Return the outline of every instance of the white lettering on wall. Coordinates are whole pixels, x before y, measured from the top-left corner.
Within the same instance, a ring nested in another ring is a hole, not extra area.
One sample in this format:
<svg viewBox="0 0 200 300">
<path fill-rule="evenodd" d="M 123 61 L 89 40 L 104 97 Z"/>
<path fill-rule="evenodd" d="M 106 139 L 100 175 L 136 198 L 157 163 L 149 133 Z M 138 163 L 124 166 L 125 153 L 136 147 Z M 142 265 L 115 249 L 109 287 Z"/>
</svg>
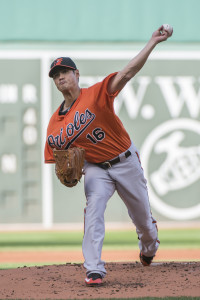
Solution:
<svg viewBox="0 0 200 300">
<path fill-rule="evenodd" d="M 115 105 L 115 110 L 117 114 L 118 114 L 121 109 L 123 102 L 125 106 L 128 114 L 131 119 L 137 118 L 139 110 L 142 104 L 147 88 L 151 82 L 151 78 L 146 76 L 142 76 L 137 78 L 138 89 L 135 91 L 131 82 L 128 82 L 124 89 L 121 92 L 118 96 Z"/>
<path fill-rule="evenodd" d="M 1 158 L 1 169 L 3 173 L 15 173 L 17 169 L 17 158 L 15 154 L 3 154 Z"/>
<path fill-rule="evenodd" d="M 22 96 L 23 102 L 28 103 L 33 103 L 37 102 L 37 91 L 36 87 L 32 84 L 25 84 L 24 86 L 23 84 L 22 92 Z"/>
<path fill-rule="evenodd" d="M 139 112 L 141 112 L 143 119 L 150 119 L 154 117 L 156 112 L 151 105 L 151 111 L 149 110 L 150 106 L 148 103 L 143 104 L 145 97 L 147 93 L 147 89 L 151 82 L 155 82 L 159 88 L 163 97 L 163 98 L 158 100 L 166 102 L 169 113 L 172 118 L 176 118 L 180 117 L 182 110 L 185 105 L 189 113 L 192 118 L 198 118 L 200 111 L 200 87 L 197 92 L 195 89 L 195 84 L 199 84 L 198 83 L 196 78 L 192 76 L 158 76 L 153 79 L 148 76 L 140 76 L 135 79 L 131 80 L 118 95 L 114 103 L 115 111 L 118 115 L 124 104 L 128 115 L 130 119 L 137 119 Z M 103 79 L 102 77 L 93 76 L 83 76 L 80 81 L 81 87 L 88 87 L 94 84 Z"/>
<path fill-rule="evenodd" d="M 88 88 L 88 87 L 93 85 L 97 83 L 98 82 L 102 81 L 104 78 L 105 77 L 95 76 L 81 76 L 80 79 L 80 84 L 81 88 Z"/>
<path fill-rule="evenodd" d="M 192 118 L 197 118 L 199 114 L 200 108 L 200 89 L 197 93 L 194 88 L 195 78 L 192 76 L 182 76 L 175 77 L 164 76 L 160 77 L 155 77 L 155 81 L 159 86 L 168 107 L 170 114 L 172 118 L 176 118 L 180 116 L 182 110 L 185 103 Z M 177 92 L 176 86 L 178 86 L 178 90 Z"/>
<path fill-rule="evenodd" d="M 18 99 L 18 88 L 16 84 L 1 84 L 0 87 L 0 103 L 16 103 Z"/>
</svg>

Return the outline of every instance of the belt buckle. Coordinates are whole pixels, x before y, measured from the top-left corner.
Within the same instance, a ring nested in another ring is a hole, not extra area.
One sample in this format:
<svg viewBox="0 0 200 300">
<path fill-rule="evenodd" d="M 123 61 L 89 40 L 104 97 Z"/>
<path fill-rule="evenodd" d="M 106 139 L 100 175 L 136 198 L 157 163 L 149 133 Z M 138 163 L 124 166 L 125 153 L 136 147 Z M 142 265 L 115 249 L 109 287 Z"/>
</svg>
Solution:
<svg viewBox="0 0 200 300">
<path fill-rule="evenodd" d="M 105 161 L 107 162 L 103 162 L 102 165 L 106 166 L 107 168 L 111 168 L 112 167 L 109 161 Z"/>
</svg>

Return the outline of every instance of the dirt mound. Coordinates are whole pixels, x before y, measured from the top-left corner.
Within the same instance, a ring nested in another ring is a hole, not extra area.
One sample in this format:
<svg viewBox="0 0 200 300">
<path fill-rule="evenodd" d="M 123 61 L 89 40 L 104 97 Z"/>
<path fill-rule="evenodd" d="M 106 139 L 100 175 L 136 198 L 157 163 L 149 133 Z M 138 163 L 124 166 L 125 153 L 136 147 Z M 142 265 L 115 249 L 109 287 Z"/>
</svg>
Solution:
<svg viewBox="0 0 200 300">
<path fill-rule="evenodd" d="M 139 262 L 131 263 L 124 262 L 124 263 L 106 263 L 107 275 L 104 280 L 104 284 L 100 287 L 87 287 L 84 282 L 85 274 L 85 270 L 81 264 L 75 264 L 55 265 L 39 267 L 26 267 L 14 269 L 0 270 L 0 298 L 7 299 L 77 299 L 108 298 L 155 297 L 163 297 L 167 296 L 171 297 L 186 296 L 200 296 L 200 262 L 187 262 L 177 263 L 173 262 L 165 263 L 154 263 L 149 267 L 143 267 Z"/>
</svg>

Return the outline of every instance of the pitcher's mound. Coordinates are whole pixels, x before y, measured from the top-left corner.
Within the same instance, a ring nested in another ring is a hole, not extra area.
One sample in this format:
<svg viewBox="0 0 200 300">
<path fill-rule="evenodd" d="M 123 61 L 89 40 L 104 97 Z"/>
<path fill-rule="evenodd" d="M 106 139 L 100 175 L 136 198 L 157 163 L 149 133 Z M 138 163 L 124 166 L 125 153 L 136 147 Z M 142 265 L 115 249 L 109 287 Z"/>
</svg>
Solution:
<svg viewBox="0 0 200 300">
<path fill-rule="evenodd" d="M 55 265 L 39 267 L 26 267 L 14 269 L 0 270 L 0 285 L 1 299 L 86 299 L 109 298 L 126 298 L 149 297 L 157 297 L 200 296 L 200 262 L 190 262 L 177 263 L 173 262 L 165 263 L 154 263 L 149 267 L 143 267 L 139 262 L 131 263 L 123 262 L 125 263 L 106 263 L 107 275 L 104 279 L 103 285 L 99 287 L 87 287 L 84 282 L 85 274 L 85 270 L 81 264 L 75 264 Z"/>
</svg>

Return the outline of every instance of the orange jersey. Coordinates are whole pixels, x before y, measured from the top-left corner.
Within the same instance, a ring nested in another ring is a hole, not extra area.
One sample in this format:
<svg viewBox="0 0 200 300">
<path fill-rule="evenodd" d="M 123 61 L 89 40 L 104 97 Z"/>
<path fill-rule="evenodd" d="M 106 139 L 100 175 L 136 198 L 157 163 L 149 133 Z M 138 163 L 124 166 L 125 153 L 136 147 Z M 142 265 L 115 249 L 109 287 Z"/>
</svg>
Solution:
<svg viewBox="0 0 200 300">
<path fill-rule="evenodd" d="M 116 75 L 116 72 L 108 76 L 102 81 L 88 88 L 82 88 L 79 96 L 67 113 L 59 115 L 60 106 L 52 116 L 49 123 L 47 131 L 47 136 L 45 148 L 45 163 L 54 163 L 53 148 L 62 149 L 73 147 L 81 147 L 85 149 L 86 153 L 85 157 L 88 162 L 95 163 L 103 162 L 112 159 L 128 149 L 131 144 L 131 140 L 122 123 L 115 113 L 113 106 L 114 98 L 118 95 L 119 91 L 112 95 L 108 95 L 107 88 L 108 82 L 111 77 Z"/>
</svg>

